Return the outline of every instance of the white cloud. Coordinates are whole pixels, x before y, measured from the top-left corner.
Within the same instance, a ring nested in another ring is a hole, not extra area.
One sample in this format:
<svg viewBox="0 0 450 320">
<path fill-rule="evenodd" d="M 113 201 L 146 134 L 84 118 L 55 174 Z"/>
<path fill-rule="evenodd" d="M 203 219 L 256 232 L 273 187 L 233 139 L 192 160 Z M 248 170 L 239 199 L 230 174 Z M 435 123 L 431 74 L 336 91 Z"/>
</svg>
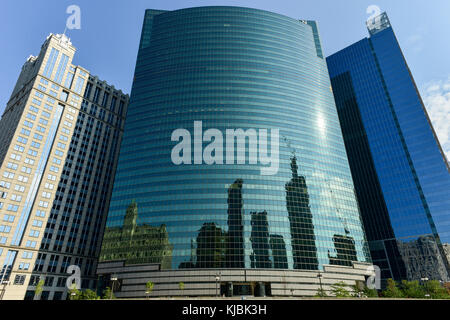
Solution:
<svg viewBox="0 0 450 320">
<path fill-rule="evenodd" d="M 446 153 L 447 159 L 450 159 L 450 76 L 448 79 L 441 81 L 436 81 L 426 84 L 424 88 L 422 97 L 426 108 L 444 152 Z"/>
<path fill-rule="evenodd" d="M 407 48 L 407 51 L 411 51 L 415 53 L 418 53 L 422 51 L 424 43 L 425 37 L 425 29 L 422 27 L 418 28 L 416 28 L 415 33 L 409 35 L 406 39 L 405 46 L 403 47 Z"/>
</svg>

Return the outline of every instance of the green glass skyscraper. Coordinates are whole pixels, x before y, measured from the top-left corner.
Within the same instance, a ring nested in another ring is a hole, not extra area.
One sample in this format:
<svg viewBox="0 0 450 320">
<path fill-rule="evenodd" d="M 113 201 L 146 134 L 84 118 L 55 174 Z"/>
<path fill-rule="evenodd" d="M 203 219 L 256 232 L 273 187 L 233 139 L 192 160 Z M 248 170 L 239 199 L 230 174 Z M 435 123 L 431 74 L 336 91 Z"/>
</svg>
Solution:
<svg viewBox="0 0 450 320">
<path fill-rule="evenodd" d="M 370 258 L 354 192 L 352 180 L 316 22 L 299 20 L 266 11 L 236 7 L 202 7 L 170 11 L 146 10 L 132 90 L 98 271 L 106 286 L 113 273 L 121 285 L 115 293 L 118 297 L 145 297 L 145 282 L 151 280 L 155 285 L 152 296 L 215 295 L 217 290 L 224 295 L 315 295 L 319 285 L 318 273 L 322 272 L 328 283 L 337 282 L 339 278 L 364 281 Z M 180 281 L 186 284 L 182 293 L 177 286 Z"/>
</svg>

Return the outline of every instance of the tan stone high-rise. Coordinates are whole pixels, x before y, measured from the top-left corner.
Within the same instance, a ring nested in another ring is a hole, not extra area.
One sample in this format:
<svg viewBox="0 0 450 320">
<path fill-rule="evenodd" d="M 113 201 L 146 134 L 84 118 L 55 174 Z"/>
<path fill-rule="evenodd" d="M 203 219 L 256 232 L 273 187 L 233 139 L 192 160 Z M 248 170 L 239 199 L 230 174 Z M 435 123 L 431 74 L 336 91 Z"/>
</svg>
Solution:
<svg viewBox="0 0 450 320">
<path fill-rule="evenodd" d="M 67 294 L 66 280 L 69 275 L 66 269 L 72 264 L 81 268 L 81 287 L 94 289 L 96 285 L 95 268 L 111 192 L 129 96 L 89 74 L 85 68 L 71 64 L 76 50 L 66 35 L 50 34 L 44 43 L 38 56 L 30 56 L 25 63 L 0 121 L 0 299 L 65 299 Z M 35 296 L 36 286 L 42 279 L 43 293 Z"/>
</svg>

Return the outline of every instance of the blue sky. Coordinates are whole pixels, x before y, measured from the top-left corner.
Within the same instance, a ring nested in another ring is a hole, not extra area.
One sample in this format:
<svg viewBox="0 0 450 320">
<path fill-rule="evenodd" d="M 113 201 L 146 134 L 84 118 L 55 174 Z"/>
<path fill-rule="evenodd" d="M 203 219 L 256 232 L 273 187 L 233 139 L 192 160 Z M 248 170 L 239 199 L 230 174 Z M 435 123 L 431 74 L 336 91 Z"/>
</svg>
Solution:
<svg viewBox="0 0 450 320">
<path fill-rule="evenodd" d="M 2 0 L 0 6 L 0 42 L 3 48 L 0 53 L 0 113 L 2 113 L 10 95 L 24 62 L 29 55 L 38 55 L 41 44 L 49 33 L 63 33 L 67 17 L 66 8 L 73 3 L 81 8 L 81 29 L 66 32 L 77 49 L 74 63 L 83 66 L 96 75 L 126 92 L 130 92 L 144 10 L 148 8 L 170 10 L 196 6 L 217 5 L 229 5 L 251 7 L 267 10 L 287 15 L 293 18 L 314 20 L 318 22 L 325 54 L 329 55 L 367 36 L 365 21 L 370 16 L 366 12 L 367 6 L 376 5 L 388 13 L 390 20 L 423 98 L 441 142 L 449 158 L 450 154 L 450 25 L 450 0 L 344 0 L 340 1 L 326 0 L 235 0 L 221 1 L 207 0 L 201 1 L 163 0 L 68 0 Z"/>
</svg>

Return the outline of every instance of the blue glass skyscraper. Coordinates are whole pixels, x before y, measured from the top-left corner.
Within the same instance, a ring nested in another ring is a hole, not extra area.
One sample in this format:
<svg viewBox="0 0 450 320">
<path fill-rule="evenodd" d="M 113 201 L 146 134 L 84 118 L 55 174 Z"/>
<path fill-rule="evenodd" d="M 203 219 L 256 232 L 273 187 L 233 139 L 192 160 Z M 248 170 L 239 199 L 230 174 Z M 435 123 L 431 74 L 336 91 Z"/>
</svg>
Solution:
<svg viewBox="0 0 450 320">
<path fill-rule="evenodd" d="M 373 260 L 382 270 L 382 278 L 419 280 L 425 278 L 447 281 L 449 276 L 448 262 L 442 244 L 450 243 L 450 178 L 448 162 L 436 136 L 410 71 L 395 36 L 387 15 L 383 14 L 367 22 L 370 37 L 357 42 L 327 58 L 327 63 L 356 191 Z"/>
<path fill-rule="evenodd" d="M 122 283 L 115 295 L 122 297 L 145 297 L 145 283 L 150 280 L 155 283 L 154 295 L 178 295 L 178 281 L 186 283 L 182 295 L 214 295 L 216 284 L 222 294 L 315 295 L 319 285 L 318 272 L 323 272 L 328 283 L 341 279 L 362 280 L 370 258 L 357 204 L 344 144 L 316 23 L 291 18 L 262 10 L 234 7 L 202 7 L 168 11 L 146 10 L 131 96 L 103 244 L 98 273 L 106 280 L 113 273 Z M 263 150 L 280 159 L 268 173 Z M 229 130 L 245 133 L 243 143 L 228 139 Z M 208 134 L 214 133 L 214 143 L 218 143 L 212 156 L 207 154 L 213 139 Z M 181 135 L 186 144 L 182 150 L 178 149 Z M 234 161 L 240 154 L 244 155 L 242 161 Z M 257 141 L 259 149 L 250 150 Z"/>
</svg>

